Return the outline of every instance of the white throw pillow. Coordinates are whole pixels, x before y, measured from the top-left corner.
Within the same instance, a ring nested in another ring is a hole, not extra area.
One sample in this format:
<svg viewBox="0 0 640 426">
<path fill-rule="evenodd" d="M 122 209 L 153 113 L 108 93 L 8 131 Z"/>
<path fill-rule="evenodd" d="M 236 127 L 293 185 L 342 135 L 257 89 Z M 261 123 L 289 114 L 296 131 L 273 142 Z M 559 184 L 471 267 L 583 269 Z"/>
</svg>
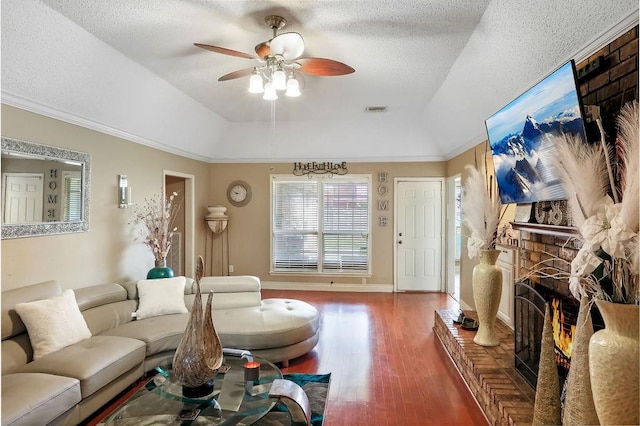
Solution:
<svg viewBox="0 0 640 426">
<path fill-rule="evenodd" d="M 91 337 L 91 333 L 82 314 L 76 302 L 75 294 L 71 288 L 63 291 L 63 295 L 41 300 L 16 304 L 15 309 L 26 326 L 31 344 L 34 352 L 33 356 L 34 360 L 80 341 Z"/>
<path fill-rule="evenodd" d="M 170 314 L 187 313 L 188 311 L 185 305 L 184 298 L 184 289 L 186 281 L 185 276 L 179 277 L 148 280 L 140 280 L 137 284 L 139 303 L 138 309 L 136 315 L 137 320 L 161 315 Z"/>
</svg>

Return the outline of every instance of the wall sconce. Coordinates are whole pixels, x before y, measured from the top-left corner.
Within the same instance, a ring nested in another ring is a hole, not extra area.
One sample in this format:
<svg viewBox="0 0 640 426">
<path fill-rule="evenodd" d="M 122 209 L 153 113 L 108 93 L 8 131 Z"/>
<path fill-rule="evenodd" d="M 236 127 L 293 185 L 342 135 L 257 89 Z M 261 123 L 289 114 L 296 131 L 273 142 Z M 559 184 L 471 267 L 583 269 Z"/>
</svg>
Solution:
<svg viewBox="0 0 640 426">
<path fill-rule="evenodd" d="M 128 182 L 127 175 L 118 175 L 118 205 L 120 209 L 128 208 L 129 205 L 133 204 L 131 201 L 131 187 L 128 186 Z"/>
<path fill-rule="evenodd" d="M 228 218 L 225 214 L 227 207 L 223 206 L 208 206 L 209 214 L 205 218 L 209 227 L 213 233 L 218 234 L 222 232 L 226 229 L 228 222 Z"/>
</svg>

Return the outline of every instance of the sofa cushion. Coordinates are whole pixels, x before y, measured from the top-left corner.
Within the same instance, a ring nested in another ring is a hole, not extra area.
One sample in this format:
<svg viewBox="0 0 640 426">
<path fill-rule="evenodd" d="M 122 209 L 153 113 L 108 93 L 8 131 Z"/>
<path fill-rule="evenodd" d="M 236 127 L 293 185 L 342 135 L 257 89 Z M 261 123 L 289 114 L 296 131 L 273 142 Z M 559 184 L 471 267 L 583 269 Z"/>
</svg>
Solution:
<svg viewBox="0 0 640 426">
<path fill-rule="evenodd" d="M 127 291 L 119 284 L 112 283 L 110 284 L 97 285 L 75 289 L 76 301 L 81 311 L 108 304 L 127 300 Z"/>
<path fill-rule="evenodd" d="M 213 314 L 214 324 L 224 347 L 252 349 L 274 348 L 291 345 L 305 340 L 316 334 L 319 327 L 319 314 L 316 308 L 303 301 L 288 299 L 274 299 L 264 299 L 260 306 L 249 308 L 214 310 Z"/>
<path fill-rule="evenodd" d="M 209 276 L 201 278 L 200 285 L 203 299 L 206 299 L 208 293 L 213 291 L 214 295 L 212 305 L 214 309 L 227 309 L 251 307 L 260 307 L 261 295 L 260 291 L 261 287 L 259 278 L 254 276 Z M 185 301 L 190 309 L 193 303 L 194 296 L 185 296 Z M 196 290 L 196 285 L 194 282 L 194 294 Z"/>
<path fill-rule="evenodd" d="M 260 278 L 253 276 L 207 276 L 200 279 L 201 292 L 204 293 L 211 291 L 215 293 L 259 292 L 261 291 Z"/>
<path fill-rule="evenodd" d="M 60 295 L 62 293 L 62 289 L 56 281 L 46 281 L 43 282 L 15 289 L 3 291 L 1 299 L 2 313 L 0 321 L 2 332 L 2 340 L 22 333 L 26 331 L 26 327 L 15 310 L 15 305 L 18 303 L 33 301 Z"/>
<path fill-rule="evenodd" d="M 102 335 L 118 336 L 132 338 L 143 341 L 146 345 L 146 357 L 162 352 L 176 349 L 184 333 L 189 318 L 189 314 L 174 314 L 154 317 L 141 320 L 137 320 L 106 331 Z"/>
<path fill-rule="evenodd" d="M 67 289 L 60 296 L 29 302 L 16 304 L 15 309 L 26 326 L 33 349 L 33 355 L 34 361 L 48 354 L 92 336 L 77 304 L 73 290 Z"/>
<path fill-rule="evenodd" d="M 188 311 L 185 305 L 184 298 L 184 289 L 186 282 L 186 277 L 175 277 L 171 278 L 148 280 L 140 280 L 137 285 L 139 300 L 139 305 L 135 315 L 138 320 L 161 315 L 187 313 Z"/>
<path fill-rule="evenodd" d="M 111 336 L 94 336 L 90 338 L 66 347 L 30 363 L 21 368 L 19 372 L 35 372 L 52 374 L 79 379 L 82 398 L 86 398 L 110 383 L 126 372 L 142 364 L 145 357 L 145 346 L 142 341 L 123 337 Z"/>
<path fill-rule="evenodd" d="M 81 401 L 80 386 L 78 379 L 48 374 L 34 373 L 17 373 L 2 376 L 2 424 L 15 426 L 22 425 L 27 426 L 48 424 L 64 413 L 72 408 Z"/>
<path fill-rule="evenodd" d="M 105 305 L 98 306 L 82 311 L 82 314 L 89 328 L 93 335 L 99 335 L 106 331 L 134 320 L 133 315 L 137 309 L 137 302 L 133 300 L 126 300 Z"/>
</svg>

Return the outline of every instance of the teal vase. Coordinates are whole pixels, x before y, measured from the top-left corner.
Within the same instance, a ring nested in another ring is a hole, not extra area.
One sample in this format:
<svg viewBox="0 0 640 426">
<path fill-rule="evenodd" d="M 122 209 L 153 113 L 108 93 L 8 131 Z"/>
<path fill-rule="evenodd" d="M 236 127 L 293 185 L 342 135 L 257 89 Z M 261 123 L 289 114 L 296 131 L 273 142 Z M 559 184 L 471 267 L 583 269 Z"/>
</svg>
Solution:
<svg viewBox="0 0 640 426">
<path fill-rule="evenodd" d="M 149 270 L 147 275 L 147 279 L 157 279 L 170 278 L 174 277 L 174 273 L 172 269 L 166 266 L 166 259 L 160 260 L 155 260 L 155 267 Z"/>
</svg>

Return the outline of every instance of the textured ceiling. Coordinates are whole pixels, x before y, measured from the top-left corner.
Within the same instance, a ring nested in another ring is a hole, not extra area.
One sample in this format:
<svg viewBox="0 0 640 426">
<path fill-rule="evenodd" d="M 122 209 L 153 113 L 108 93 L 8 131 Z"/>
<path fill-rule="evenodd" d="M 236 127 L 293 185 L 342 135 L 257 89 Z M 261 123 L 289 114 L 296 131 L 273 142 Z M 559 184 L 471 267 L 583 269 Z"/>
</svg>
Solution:
<svg viewBox="0 0 640 426">
<path fill-rule="evenodd" d="M 246 161 L 332 158 L 395 161 L 445 159 L 483 140 L 484 119 L 602 34 L 638 11 L 637 0 L 526 1 L 522 0 L 363 0 L 357 1 L 133 0 L 2 0 L 2 102 L 24 107 L 36 105 L 74 123 L 94 123 L 93 127 L 169 151 L 210 161 Z M 337 77 L 306 76 L 301 98 L 282 98 L 272 104 L 246 92 L 248 78 L 218 83 L 218 76 L 254 65 L 250 60 L 213 53 L 192 46 L 195 41 L 253 54 L 254 45 L 271 38 L 271 31 L 264 23 L 265 15 L 279 14 L 288 20 L 284 31 L 300 32 L 306 44 L 305 56 L 331 58 L 355 67 L 356 73 Z M 365 106 L 388 106 L 389 113 L 366 114 Z M 268 146 L 263 143 L 269 134 L 276 135 Z"/>
<path fill-rule="evenodd" d="M 132 59 L 230 121 L 270 120 L 270 112 L 257 97 L 244 94 L 248 85 L 248 77 L 222 83 L 217 78 L 232 71 L 253 66 L 254 61 L 212 53 L 193 47 L 195 41 L 253 54 L 255 45 L 271 38 L 273 31 L 263 22 L 266 15 L 277 14 L 286 18 L 287 24 L 280 32 L 294 31 L 304 36 L 306 49 L 303 56 L 330 58 L 345 63 L 356 69 L 356 74 L 337 77 L 305 76 L 304 101 L 283 99 L 278 103 L 280 119 L 303 120 L 342 117 L 360 114 L 367 105 L 386 105 L 394 109 L 422 110 L 440 85 L 479 21 L 489 0 L 371 1 L 222 1 L 144 0 L 128 1 L 43 0 L 45 3 L 128 57 Z"/>
</svg>

